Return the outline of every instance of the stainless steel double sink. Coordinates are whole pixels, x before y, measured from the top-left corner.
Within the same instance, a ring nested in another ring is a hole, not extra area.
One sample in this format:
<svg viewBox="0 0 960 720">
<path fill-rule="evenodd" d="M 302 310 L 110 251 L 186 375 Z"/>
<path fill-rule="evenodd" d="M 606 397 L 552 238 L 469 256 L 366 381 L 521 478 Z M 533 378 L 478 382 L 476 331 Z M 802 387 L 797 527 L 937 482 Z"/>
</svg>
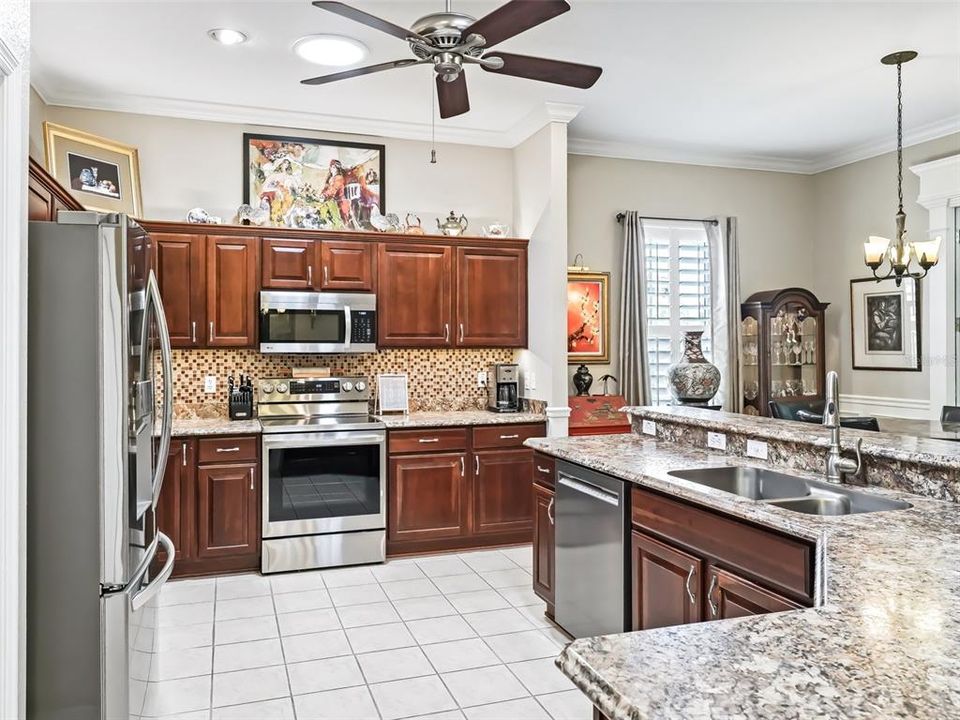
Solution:
<svg viewBox="0 0 960 720">
<path fill-rule="evenodd" d="M 826 482 L 807 479 L 771 470 L 750 467 L 726 466 L 718 467 L 670 471 L 672 476 L 729 493 L 800 513 L 825 516 L 833 516 L 904 509 L 911 507 L 909 503 L 860 492 Z"/>
</svg>

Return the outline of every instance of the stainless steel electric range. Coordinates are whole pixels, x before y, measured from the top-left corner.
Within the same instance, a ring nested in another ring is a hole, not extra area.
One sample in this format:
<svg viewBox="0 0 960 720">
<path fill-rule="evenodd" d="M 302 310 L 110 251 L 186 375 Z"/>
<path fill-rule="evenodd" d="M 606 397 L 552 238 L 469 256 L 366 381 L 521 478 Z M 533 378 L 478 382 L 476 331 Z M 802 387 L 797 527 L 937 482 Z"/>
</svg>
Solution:
<svg viewBox="0 0 960 720">
<path fill-rule="evenodd" d="M 370 390 L 365 377 L 289 378 L 262 380 L 259 385 L 258 412 L 262 426 L 262 573 L 269 573 L 385 561 L 386 509 L 386 432 L 383 424 L 369 416 Z"/>
</svg>

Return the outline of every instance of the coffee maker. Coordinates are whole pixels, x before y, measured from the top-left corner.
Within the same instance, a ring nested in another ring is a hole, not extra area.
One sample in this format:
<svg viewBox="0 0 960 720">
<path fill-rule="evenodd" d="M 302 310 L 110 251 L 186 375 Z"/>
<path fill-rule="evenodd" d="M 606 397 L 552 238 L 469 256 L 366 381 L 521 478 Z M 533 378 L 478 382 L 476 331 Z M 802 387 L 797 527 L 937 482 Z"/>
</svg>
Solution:
<svg viewBox="0 0 960 720">
<path fill-rule="evenodd" d="M 488 371 L 488 410 L 502 413 L 519 412 L 519 369 L 517 364 L 492 364 Z"/>
</svg>

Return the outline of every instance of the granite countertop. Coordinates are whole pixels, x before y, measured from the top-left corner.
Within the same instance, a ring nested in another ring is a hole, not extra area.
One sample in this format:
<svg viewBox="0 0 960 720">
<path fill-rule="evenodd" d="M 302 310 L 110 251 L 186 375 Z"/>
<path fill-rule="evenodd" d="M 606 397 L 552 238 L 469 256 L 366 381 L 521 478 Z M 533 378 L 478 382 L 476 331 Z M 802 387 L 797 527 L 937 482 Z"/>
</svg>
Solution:
<svg viewBox="0 0 960 720">
<path fill-rule="evenodd" d="M 575 640 L 563 650 L 556 663 L 610 720 L 725 718 L 802 719 L 811 718 L 943 718 L 960 716 L 960 505 L 872 487 L 868 492 L 906 500 L 914 506 L 907 510 L 825 518 L 794 513 L 668 476 L 669 469 L 730 465 L 765 465 L 761 461 L 724 455 L 633 435 L 529 439 L 526 445 L 561 458 L 749 520 L 817 542 L 816 608 Z"/>
<path fill-rule="evenodd" d="M 225 416 L 215 418 L 197 418 L 173 419 L 172 437 L 219 435 L 235 435 L 258 434 L 262 431 L 259 420 L 255 419 L 234 421 Z"/>
<path fill-rule="evenodd" d="M 530 423 L 541 423 L 546 421 L 545 415 L 538 413 L 498 413 L 482 410 L 465 410 L 461 411 L 432 411 L 412 412 L 406 415 L 379 415 L 375 416 L 391 429 L 438 427 L 473 426 Z"/>
</svg>

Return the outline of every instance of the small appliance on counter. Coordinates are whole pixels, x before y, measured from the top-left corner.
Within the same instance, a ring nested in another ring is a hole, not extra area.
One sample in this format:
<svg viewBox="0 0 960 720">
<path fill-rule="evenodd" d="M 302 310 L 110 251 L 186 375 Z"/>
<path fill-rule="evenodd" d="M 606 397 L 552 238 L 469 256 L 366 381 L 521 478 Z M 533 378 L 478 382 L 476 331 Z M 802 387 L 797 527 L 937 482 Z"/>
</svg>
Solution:
<svg viewBox="0 0 960 720">
<path fill-rule="evenodd" d="M 492 364 L 488 371 L 488 411 L 504 413 L 519 412 L 519 369 L 517 364 Z"/>
<path fill-rule="evenodd" d="M 228 404 L 229 416 L 231 420 L 247 420 L 253 418 L 253 402 L 254 392 L 251 376 L 240 374 L 240 385 L 235 385 L 233 375 L 228 376 Z"/>
</svg>

